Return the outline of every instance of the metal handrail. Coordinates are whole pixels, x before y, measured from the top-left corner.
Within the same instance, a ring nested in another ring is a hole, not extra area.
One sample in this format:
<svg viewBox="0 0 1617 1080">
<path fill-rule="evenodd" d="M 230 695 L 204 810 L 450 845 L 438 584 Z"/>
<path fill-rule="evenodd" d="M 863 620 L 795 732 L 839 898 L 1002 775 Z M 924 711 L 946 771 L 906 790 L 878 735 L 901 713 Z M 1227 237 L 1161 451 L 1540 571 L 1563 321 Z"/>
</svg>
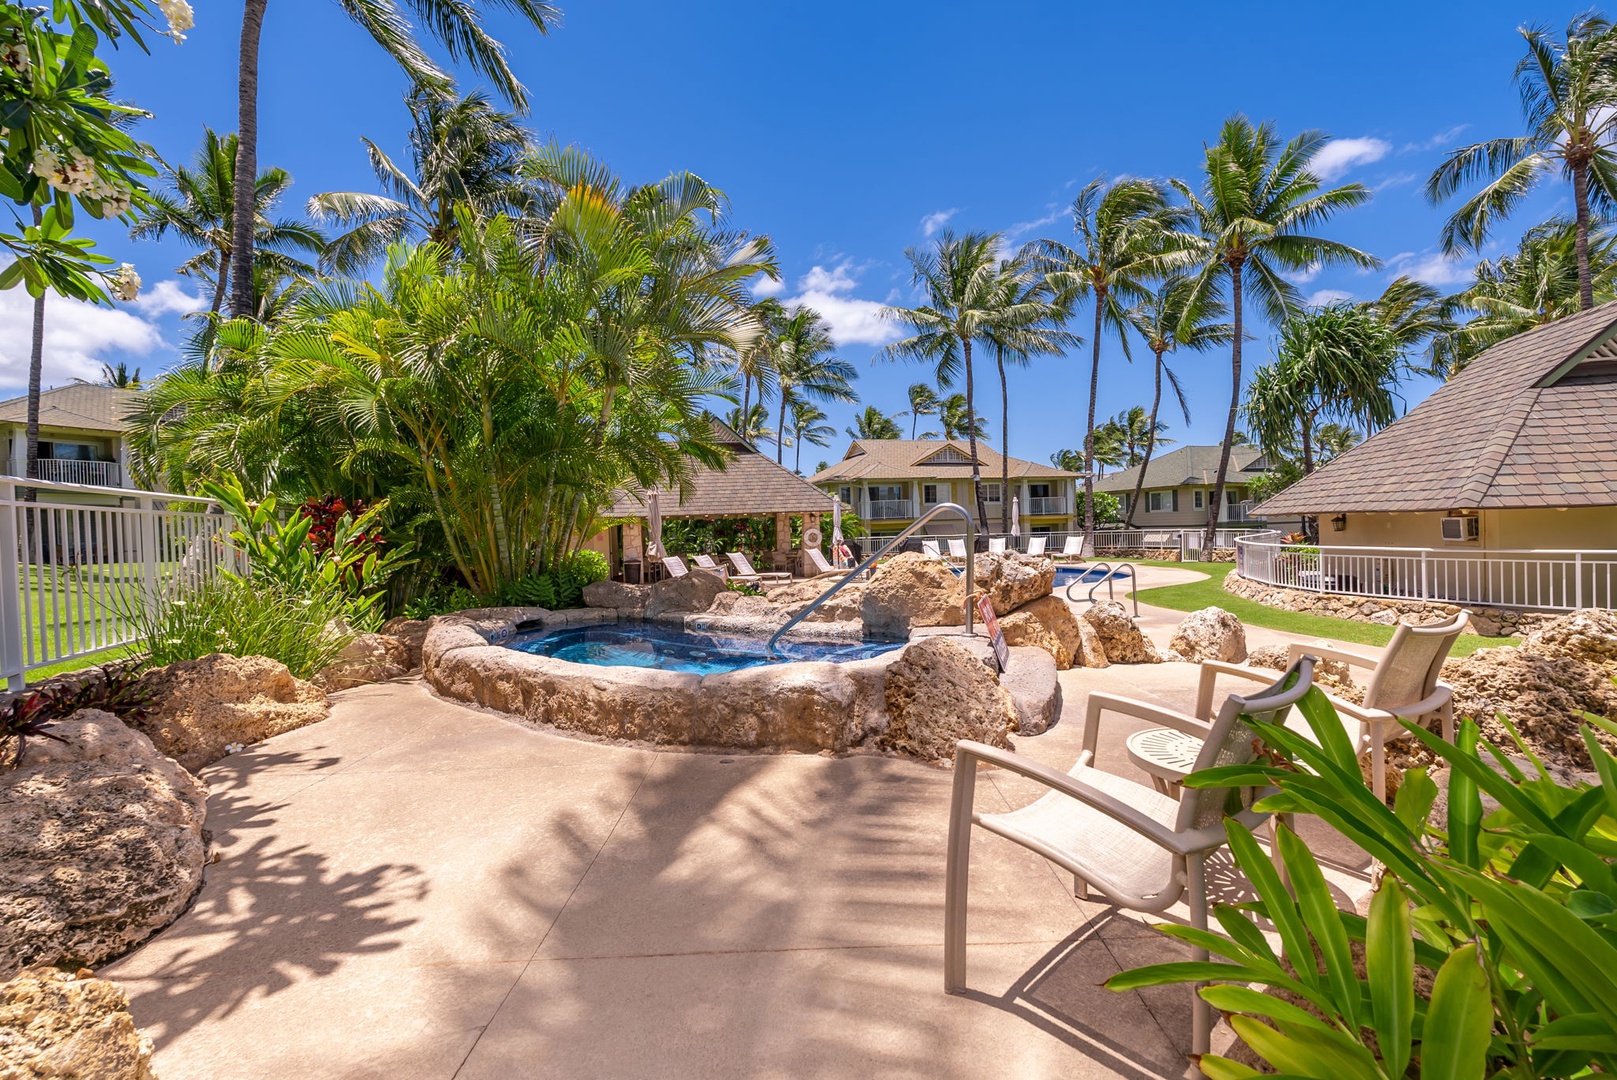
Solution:
<svg viewBox="0 0 1617 1080">
<path fill-rule="evenodd" d="M 1071 595 L 1073 589 L 1086 583 L 1086 578 L 1081 576 L 1071 582 L 1066 588 L 1066 597 L 1069 602 L 1077 603 L 1079 601 Z M 1092 564 L 1084 564 L 1083 568 L 1085 572 L 1094 569 L 1106 568 L 1109 574 L 1112 568 L 1110 563 L 1105 561 L 1099 561 Z M 1097 579 L 1097 585 L 1101 579 Z"/>
<path fill-rule="evenodd" d="M 1106 568 L 1106 573 L 1092 583 L 1087 597 L 1091 605 L 1097 603 L 1095 593 L 1102 583 L 1107 585 L 1109 599 L 1115 600 L 1114 582 L 1124 569 L 1128 569 L 1137 585 L 1138 569 L 1134 564 L 1126 562 L 1120 563 L 1114 567 L 1108 562 L 1098 562 L 1090 565 L 1089 569 Z M 1135 618 L 1139 615 L 1137 588 L 1129 593 L 1133 605 Z M 1069 584 L 1066 592 L 1068 601 L 1075 602 L 1071 595 L 1072 589 L 1084 583 L 1082 578 Z"/>
<path fill-rule="evenodd" d="M 791 619 L 772 635 L 766 645 L 766 656 L 777 657 L 776 643 L 779 639 L 816 610 L 840 589 L 863 573 L 880 558 L 882 554 L 914 533 L 940 513 L 950 511 L 960 516 L 965 524 L 967 553 L 965 572 L 965 587 L 967 599 L 965 618 L 966 634 L 974 633 L 970 598 L 974 590 L 974 528 L 970 513 L 963 507 L 954 503 L 943 503 L 934 507 L 899 533 L 880 551 L 874 552 Z"/>
</svg>

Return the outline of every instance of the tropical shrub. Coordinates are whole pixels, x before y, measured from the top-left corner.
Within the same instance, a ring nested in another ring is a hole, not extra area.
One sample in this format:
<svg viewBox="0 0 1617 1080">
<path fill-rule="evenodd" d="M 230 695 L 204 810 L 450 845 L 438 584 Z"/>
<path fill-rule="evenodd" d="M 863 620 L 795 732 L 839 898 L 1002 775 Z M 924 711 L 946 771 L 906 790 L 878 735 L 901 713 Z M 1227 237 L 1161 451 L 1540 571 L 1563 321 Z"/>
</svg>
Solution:
<svg viewBox="0 0 1617 1080">
<path fill-rule="evenodd" d="M 147 663 L 158 666 L 220 652 L 238 656 L 265 656 L 283 663 L 297 678 L 309 678 L 332 662 L 355 637 L 354 599 L 325 579 L 303 590 L 294 590 L 268 576 L 240 576 L 223 573 L 186 587 L 169 597 L 148 598 L 143 590 L 136 590 L 126 614 L 147 654 Z"/>
<path fill-rule="evenodd" d="M 1258 735 L 1287 761 L 1206 770 L 1187 779 L 1187 786 L 1259 785 L 1279 789 L 1258 806 L 1281 814 L 1315 814 L 1386 867 L 1366 918 L 1338 910 L 1316 859 L 1289 828 L 1279 829 L 1279 852 L 1290 886 L 1244 826 L 1228 822 L 1231 850 L 1260 897 L 1256 904 L 1214 908 L 1222 934 L 1166 925 L 1162 932 L 1207 949 L 1225 962 L 1157 964 L 1116 975 L 1107 984 L 1117 991 L 1176 982 L 1211 982 L 1201 993 L 1256 1053 L 1282 1074 L 1328 1079 L 1570 1077 L 1612 1072 L 1617 1066 L 1617 761 L 1599 742 L 1591 725 L 1581 729 L 1601 784 L 1557 781 L 1501 716 L 1527 773 L 1503 749 L 1482 741 L 1474 721 L 1462 721 L 1454 744 L 1409 723 L 1411 733 L 1450 767 L 1447 808 L 1441 824 L 1430 820 L 1439 789 L 1423 768 L 1409 770 L 1390 809 L 1363 782 L 1355 750 L 1328 700 L 1316 689 L 1299 706 L 1318 743 L 1282 726 L 1253 722 Z M 1257 1075 L 1227 1057 L 1207 1056 L 1200 1068 L 1216 1080 Z M 1272 922 L 1283 945 L 1277 954 L 1260 929 L 1259 918 Z M 1614 732 L 1617 726 L 1591 715 L 1589 724 Z M 1232 984 L 1258 984 L 1282 997 Z"/>
<path fill-rule="evenodd" d="M 520 605 L 541 607 L 553 610 L 582 606 L 582 594 L 585 586 L 609 577 L 610 567 L 605 555 L 590 549 L 580 549 L 546 570 L 527 575 L 482 598 L 482 602 L 488 606 Z"/>
</svg>

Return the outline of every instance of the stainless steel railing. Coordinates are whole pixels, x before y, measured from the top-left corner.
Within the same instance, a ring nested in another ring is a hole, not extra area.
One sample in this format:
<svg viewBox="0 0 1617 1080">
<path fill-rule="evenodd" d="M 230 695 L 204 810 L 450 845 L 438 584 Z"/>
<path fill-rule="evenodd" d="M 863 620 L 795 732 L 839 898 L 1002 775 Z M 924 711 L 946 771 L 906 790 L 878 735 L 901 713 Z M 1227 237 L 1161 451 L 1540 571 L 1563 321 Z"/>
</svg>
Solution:
<svg viewBox="0 0 1617 1080">
<path fill-rule="evenodd" d="M 932 508 L 893 538 L 886 548 L 895 545 L 910 536 L 942 512 L 953 512 L 965 522 L 967 557 L 965 564 L 965 588 L 967 599 L 965 615 L 965 629 L 967 634 L 973 633 L 973 613 L 970 598 L 974 590 L 974 528 L 971 514 L 963 507 L 954 503 L 944 503 Z M 820 607 L 841 588 L 864 572 L 878 560 L 886 549 L 875 551 L 855 568 L 840 579 L 772 635 L 766 646 L 766 655 L 773 657 L 778 655 L 776 647 L 778 640 Z"/>
<path fill-rule="evenodd" d="M 1109 599 L 1115 599 L 1114 582 L 1126 568 L 1135 582 L 1135 588 L 1129 594 L 1133 604 L 1135 618 L 1140 614 L 1137 596 L 1138 582 L 1138 569 L 1134 564 L 1125 562 L 1114 566 L 1107 562 L 1101 561 L 1090 565 L 1087 569 L 1096 569 L 1105 568 L 1105 573 L 1091 583 L 1087 598 L 1091 605 L 1097 603 L 1095 593 L 1103 583 L 1107 586 Z M 1072 595 L 1073 589 L 1087 583 L 1083 577 L 1067 585 L 1066 596 L 1070 602 L 1078 602 Z"/>
</svg>

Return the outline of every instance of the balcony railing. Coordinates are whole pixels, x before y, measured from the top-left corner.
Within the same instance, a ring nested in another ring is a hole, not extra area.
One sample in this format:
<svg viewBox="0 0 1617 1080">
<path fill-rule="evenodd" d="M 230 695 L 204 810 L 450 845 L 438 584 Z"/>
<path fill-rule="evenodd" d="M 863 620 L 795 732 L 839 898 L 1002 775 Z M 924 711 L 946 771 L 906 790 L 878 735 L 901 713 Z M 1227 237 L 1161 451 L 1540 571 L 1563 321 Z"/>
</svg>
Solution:
<svg viewBox="0 0 1617 1080">
<path fill-rule="evenodd" d="M 94 461 L 74 459 L 53 459 L 39 458 L 36 463 L 38 468 L 37 479 L 49 482 L 115 487 L 123 486 L 121 468 L 117 462 Z M 8 461 L 6 472 L 13 476 L 26 476 L 25 463 L 19 460 Z"/>
<path fill-rule="evenodd" d="M 866 508 L 861 516 L 868 521 L 885 521 L 913 519 L 916 515 L 915 504 L 912 500 L 871 500 L 865 504 Z"/>
<path fill-rule="evenodd" d="M 1047 497 L 1029 497 L 1026 501 L 1026 513 L 1031 516 L 1063 515 L 1067 513 L 1067 500 L 1065 496 L 1049 496 Z"/>
</svg>

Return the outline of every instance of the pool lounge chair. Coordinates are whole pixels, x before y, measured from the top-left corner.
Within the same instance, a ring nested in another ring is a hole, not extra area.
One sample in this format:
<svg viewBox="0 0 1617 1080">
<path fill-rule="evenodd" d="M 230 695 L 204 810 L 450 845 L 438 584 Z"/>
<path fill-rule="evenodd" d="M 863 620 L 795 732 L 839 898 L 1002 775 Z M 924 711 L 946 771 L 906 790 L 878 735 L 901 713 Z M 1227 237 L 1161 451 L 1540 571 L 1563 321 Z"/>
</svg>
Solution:
<svg viewBox="0 0 1617 1080">
<path fill-rule="evenodd" d="M 922 554 L 929 559 L 940 560 L 944 558 L 940 546 L 940 541 L 929 539 L 922 541 Z"/>
<path fill-rule="evenodd" d="M 722 578 L 728 578 L 729 574 L 728 568 L 722 566 L 715 561 L 712 556 L 704 554 L 693 555 L 693 561 L 698 568 L 717 574 Z"/>
<path fill-rule="evenodd" d="M 1026 554 L 1035 557 L 1039 557 L 1044 556 L 1048 540 L 1046 536 L 1041 535 L 1030 537 L 1028 543 Z"/>
<path fill-rule="evenodd" d="M 1061 552 L 1054 557 L 1061 561 L 1083 560 L 1083 537 L 1079 535 L 1068 535 L 1065 540 Z"/>
<path fill-rule="evenodd" d="M 988 545 L 988 552 L 1004 554 L 1007 548 L 1007 540 L 1003 537 L 990 538 Z"/>
<path fill-rule="evenodd" d="M 852 570 L 835 568 L 828 561 L 820 550 L 816 548 L 806 548 L 806 555 L 816 571 L 815 577 L 821 577 L 828 575 L 846 576 Z"/>
<path fill-rule="evenodd" d="M 1097 692 L 1089 694 L 1078 763 L 1065 773 L 1017 753 L 962 739 L 957 745 L 946 860 L 944 983 L 949 994 L 966 991 L 967 906 L 970 850 L 974 825 L 1034 851 L 1073 875 L 1075 894 L 1087 900 L 1090 888 L 1121 909 L 1161 913 L 1184 898 L 1192 926 L 1206 933 L 1210 903 L 1205 862 L 1226 844 L 1224 820 L 1228 813 L 1252 829 L 1269 816 L 1251 808 L 1261 792 L 1250 789 L 1204 788 L 1185 792 L 1180 800 L 1095 765 L 1101 715 L 1106 712 L 1165 725 L 1201 740 L 1192 769 L 1253 763 L 1262 748 L 1244 722 L 1246 715 L 1279 723 L 1312 686 L 1313 659 L 1304 656 L 1264 688 L 1248 696 L 1230 695 L 1211 723 L 1136 700 Z M 994 765 L 1049 788 L 1039 800 L 1007 813 L 978 812 L 973 805 L 979 763 Z M 1213 1017 L 1211 1008 L 1191 986 L 1191 1054 L 1207 1054 Z M 1194 943 L 1192 960 L 1206 962 L 1207 951 Z"/>
<path fill-rule="evenodd" d="M 949 552 L 949 558 L 954 561 L 963 563 L 967 557 L 967 552 L 964 540 L 952 538 L 947 541 Z"/>
<path fill-rule="evenodd" d="M 677 556 L 662 557 L 661 562 L 671 578 L 685 577 L 689 572 L 688 568 L 681 558 Z"/>
<path fill-rule="evenodd" d="M 786 582 L 791 580 L 792 576 L 789 572 L 773 572 L 761 573 L 755 570 L 744 552 L 737 551 L 726 554 L 736 572 L 731 576 L 734 580 L 759 583 L 774 582 Z"/>
</svg>

